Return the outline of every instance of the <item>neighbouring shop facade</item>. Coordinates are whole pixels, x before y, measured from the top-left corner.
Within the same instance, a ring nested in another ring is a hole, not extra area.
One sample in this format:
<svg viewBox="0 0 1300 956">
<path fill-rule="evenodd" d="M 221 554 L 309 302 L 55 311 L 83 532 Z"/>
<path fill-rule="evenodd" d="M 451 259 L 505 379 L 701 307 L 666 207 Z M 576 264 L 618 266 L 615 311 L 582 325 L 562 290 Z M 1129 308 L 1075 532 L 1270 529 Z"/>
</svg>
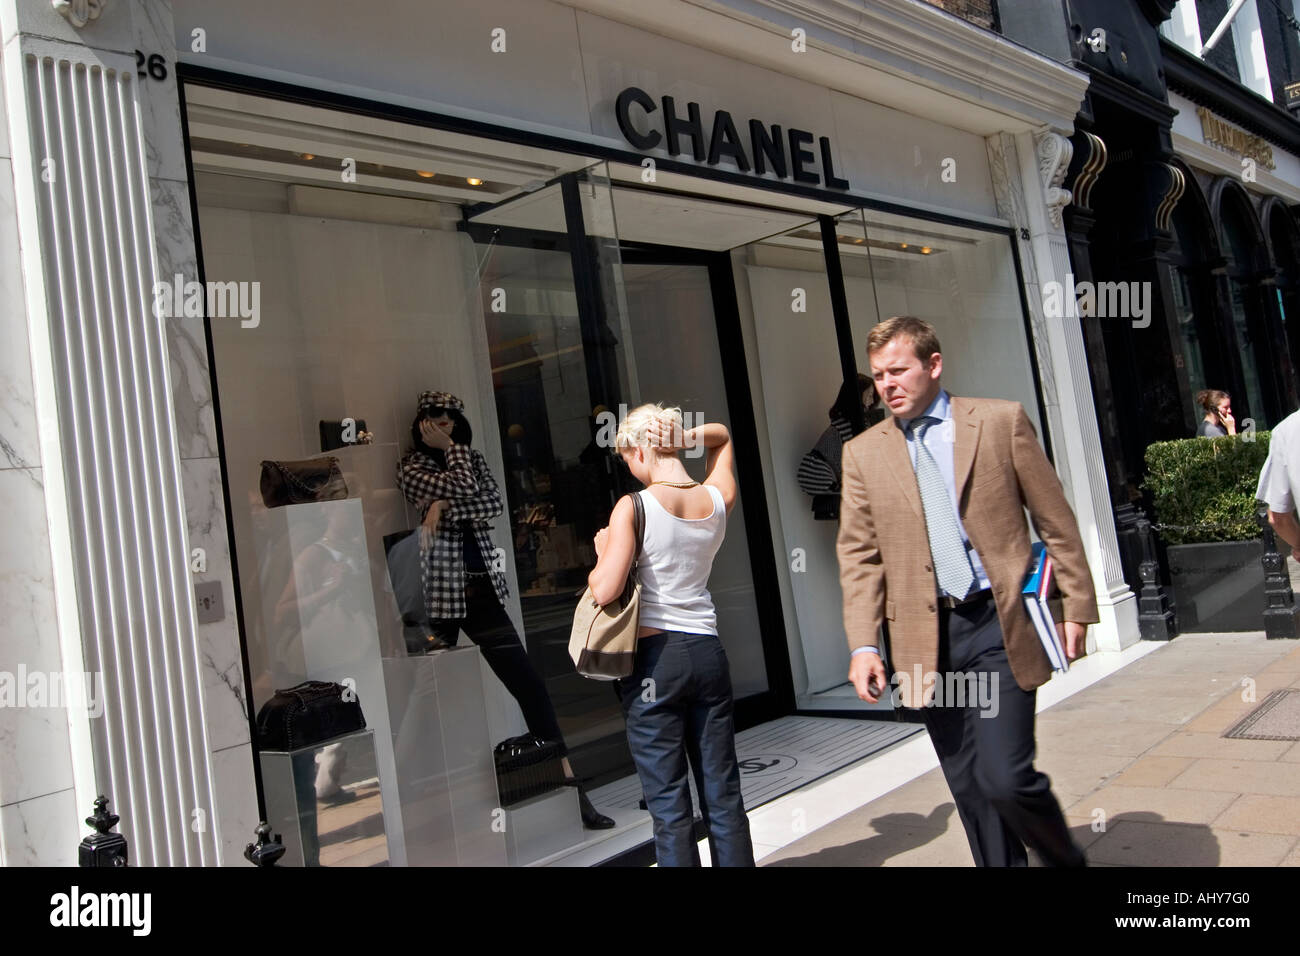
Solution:
<svg viewBox="0 0 1300 956">
<path fill-rule="evenodd" d="M 609 454 L 607 425 L 620 407 L 663 399 L 698 420 L 726 422 L 734 438 L 742 494 L 712 580 L 743 728 L 784 714 L 850 711 L 832 522 L 816 521 L 794 477 L 842 383 L 864 368 L 869 327 L 892 314 L 920 314 L 939 328 L 952 392 L 1020 400 L 1050 451 L 1085 534 L 1103 618 L 1090 644 L 1115 651 L 1137 639 L 1136 609 L 1121 570 L 1081 325 L 1044 314 L 1044 288 L 1070 280 L 1063 189 L 1083 75 L 920 3 L 886 0 L 844 22 L 828 16 L 834 3 L 735 5 L 726 16 L 686 4 L 486 2 L 448 12 L 402 1 L 382 15 L 348 3 L 132 2 L 77 25 L 46 4 L 3 5 L 7 159 L 13 185 L 4 266 L 25 341 L 14 366 L 7 499 L 20 522 L 11 556 L 35 623 L 11 656 L 29 669 L 102 675 L 103 715 L 72 706 L 52 720 L 18 719 L 0 796 L 5 863 L 67 863 L 95 793 L 110 793 L 139 863 L 237 864 L 272 790 L 301 770 L 258 754 L 250 719 L 277 689 L 309 678 L 354 683 L 374 739 L 363 748 L 383 796 L 384 845 L 373 863 L 506 863 L 510 853 L 474 783 L 491 771 L 490 743 L 524 731 L 519 708 L 472 652 L 408 656 L 400 554 L 418 520 L 392 481 L 422 390 L 457 394 L 505 501 L 491 538 L 511 591 L 507 607 L 554 702 L 579 775 L 598 779 L 628 772 L 621 716 L 609 687 L 574 676 L 565 650 L 573 598 L 593 560 L 589 540 L 629 481 Z M 338 457 L 347 498 L 276 509 L 262 496 L 262 462 Z M 302 557 L 314 549 L 335 561 L 315 586 Z"/>
</svg>

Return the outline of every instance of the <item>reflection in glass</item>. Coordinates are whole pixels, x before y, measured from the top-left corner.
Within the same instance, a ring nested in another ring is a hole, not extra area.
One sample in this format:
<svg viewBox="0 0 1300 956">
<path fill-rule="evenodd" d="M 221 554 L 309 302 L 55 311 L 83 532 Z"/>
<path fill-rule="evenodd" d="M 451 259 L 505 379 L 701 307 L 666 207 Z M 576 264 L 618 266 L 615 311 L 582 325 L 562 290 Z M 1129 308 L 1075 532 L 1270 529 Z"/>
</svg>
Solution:
<svg viewBox="0 0 1300 956">
<path fill-rule="evenodd" d="M 1236 278 L 1229 278 L 1229 285 L 1233 335 L 1245 383 L 1250 415 L 1255 421 L 1257 429 L 1267 428 L 1266 419 L 1267 414 L 1256 356 L 1257 347 L 1250 333 L 1247 309 L 1247 292 L 1246 283 Z"/>
<path fill-rule="evenodd" d="M 1207 383 L 1193 299 L 1190 277 L 1184 267 L 1170 266 L 1171 284 L 1174 302 L 1175 316 L 1190 393 L 1194 395 L 1209 387 Z"/>
</svg>

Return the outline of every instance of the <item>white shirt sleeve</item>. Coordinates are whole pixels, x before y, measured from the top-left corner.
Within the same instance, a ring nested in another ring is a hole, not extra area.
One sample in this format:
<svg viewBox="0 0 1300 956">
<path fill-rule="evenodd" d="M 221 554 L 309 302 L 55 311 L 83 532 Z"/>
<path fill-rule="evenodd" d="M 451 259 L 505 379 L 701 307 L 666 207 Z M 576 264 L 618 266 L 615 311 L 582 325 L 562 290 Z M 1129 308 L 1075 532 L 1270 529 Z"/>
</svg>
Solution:
<svg viewBox="0 0 1300 956">
<path fill-rule="evenodd" d="M 1286 448 L 1275 432 L 1270 445 L 1270 453 L 1261 472 L 1260 482 L 1257 491 L 1257 498 L 1266 502 L 1270 510 L 1280 513 L 1294 511 L 1295 507 L 1289 475 Z"/>
</svg>

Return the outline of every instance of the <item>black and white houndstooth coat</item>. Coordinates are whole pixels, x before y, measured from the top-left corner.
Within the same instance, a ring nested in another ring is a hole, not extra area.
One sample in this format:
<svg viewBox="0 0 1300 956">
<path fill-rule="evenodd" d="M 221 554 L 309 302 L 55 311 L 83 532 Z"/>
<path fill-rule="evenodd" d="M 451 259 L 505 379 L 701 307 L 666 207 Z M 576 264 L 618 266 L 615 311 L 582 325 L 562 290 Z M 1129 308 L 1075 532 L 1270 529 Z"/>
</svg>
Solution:
<svg viewBox="0 0 1300 956">
<path fill-rule="evenodd" d="M 482 454 L 464 445 L 453 444 L 446 452 L 446 467 L 441 467 L 434 458 L 418 450 L 409 451 L 397 464 L 397 485 L 422 520 L 432 502 L 444 498 L 451 503 L 444 511 L 431 547 L 421 550 L 422 578 L 426 611 L 430 621 L 464 618 L 466 614 L 462 520 L 471 519 L 477 543 L 499 600 L 504 604 L 508 595 L 506 575 L 490 538 L 488 519 L 501 515 L 504 509 L 501 492 Z"/>
</svg>

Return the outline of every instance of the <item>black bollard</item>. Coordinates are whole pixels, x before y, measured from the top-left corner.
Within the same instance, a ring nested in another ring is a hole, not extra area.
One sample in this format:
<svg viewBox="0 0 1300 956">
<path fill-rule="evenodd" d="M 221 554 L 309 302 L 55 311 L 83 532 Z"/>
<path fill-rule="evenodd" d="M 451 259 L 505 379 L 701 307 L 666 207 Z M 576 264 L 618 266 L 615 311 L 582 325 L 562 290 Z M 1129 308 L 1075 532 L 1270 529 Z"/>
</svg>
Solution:
<svg viewBox="0 0 1300 956">
<path fill-rule="evenodd" d="M 1139 574 L 1142 584 L 1139 594 L 1139 625 L 1141 639 L 1167 641 L 1178 635 L 1175 613 L 1165 590 L 1159 583 L 1159 568 L 1151 522 L 1141 510 L 1137 509 L 1134 525 L 1140 548 Z"/>
<path fill-rule="evenodd" d="M 1256 502 L 1256 516 L 1261 528 L 1261 539 L 1263 547 L 1262 563 L 1265 577 L 1265 597 L 1264 618 L 1266 637 L 1270 639 L 1298 638 L 1297 627 L 1300 623 L 1300 609 L 1295 604 L 1284 555 L 1279 552 L 1275 533 L 1268 522 L 1268 506 L 1262 502 Z"/>
<path fill-rule="evenodd" d="M 271 828 L 267 822 L 263 821 L 256 828 L 257 840 L 256 844 L 247 844 L 244 853 L 245 858 L 255 865 L 262 867 L 270 867 L 275 865 L 279 858 L 283 856 L 287 848 L 280 843 L 280 835 L 276 834 L 271 840 Z"/>
<path fill-rule="evenodd" d="M 94 802 L 94 814 L 84 820 L 97 831 L 83 839 L 79 846 L 79 867 L 124 867 L 128 865 L 128 846 L 124 835 L 109 832 L 119 821 L 119 816 L 108 811 L 109 799 L 101 794 Z"/>
</svg>

